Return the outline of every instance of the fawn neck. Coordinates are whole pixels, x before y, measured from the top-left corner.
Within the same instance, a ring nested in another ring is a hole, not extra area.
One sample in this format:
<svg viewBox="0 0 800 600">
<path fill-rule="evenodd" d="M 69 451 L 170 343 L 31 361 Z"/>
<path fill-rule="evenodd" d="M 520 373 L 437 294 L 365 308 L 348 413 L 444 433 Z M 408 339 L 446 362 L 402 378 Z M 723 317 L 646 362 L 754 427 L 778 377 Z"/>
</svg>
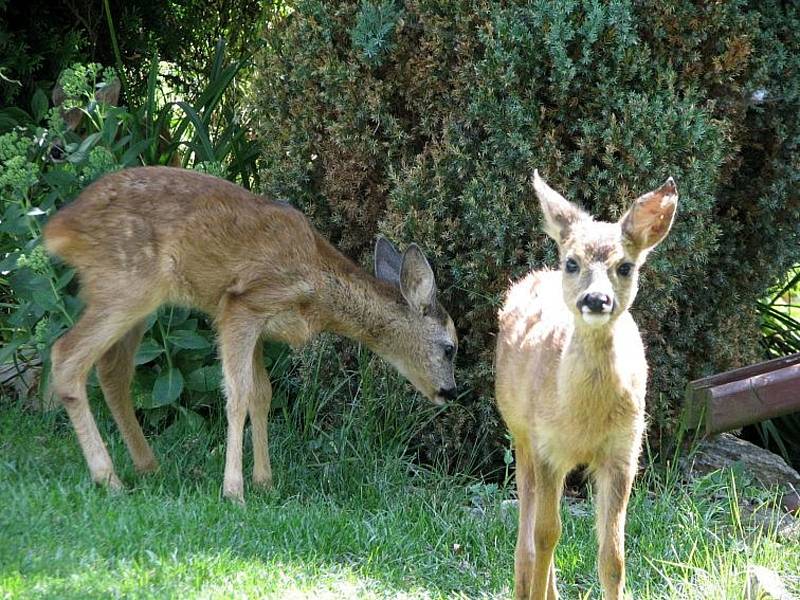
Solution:
<svg viewBox="0 0 800 600">
<path fill-rule="evenodd" d="M 393 286 L 377 279 L 356 266 L 336 250 L 324 264 L 321 276 L 321 284 L 315 301 L 323 330 L 329 331 L 365 344 L 369 349 L 386 358 L 391 358 L 401 351 L 410 326 L 409 311 L 400 294 Z"/>
<path fill-rule="evenodd" d="M 583 395 L 584 392 L 590 392 L 596 387 L 606 385 L 619 378 L 618 368 L 619 364 L 616 354 L 615 339 L 618 334 L 620 319 L 627 313 L 624 313 L 608 324 L 598 327 L 591 327 L 575 322 L 564 346 L 559 364 L 559 373 L 558 378 L 561 395 L 567 399 Z"/>
</svg>

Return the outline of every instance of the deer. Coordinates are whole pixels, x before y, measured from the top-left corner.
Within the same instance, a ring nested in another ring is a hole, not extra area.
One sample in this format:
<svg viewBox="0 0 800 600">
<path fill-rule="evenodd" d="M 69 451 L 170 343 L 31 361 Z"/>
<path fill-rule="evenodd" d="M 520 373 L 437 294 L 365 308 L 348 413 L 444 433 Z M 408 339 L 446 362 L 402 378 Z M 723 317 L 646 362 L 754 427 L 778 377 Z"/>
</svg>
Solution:
<svg viewBox="0 0 800 600">
<path fill-rule="evenodd" d="M 253 488 L 271 488 L 272 476 L 267 437 L 267 421 L 272 392 L 260 342 L 265 338 L 298 347 L 325 330 L 360 342 L 393 365 L 419 392 L 438 405 L 456 398 L 454 363 L 458 341 L 453 321 L 438 301 L 434 272 L 418 244 L 410 244 L 401 255 L 385 237 L 376 238 L 373 277 L 330 244 L 299 210 L 286 203 L 262 198 L 233 183 L 194 171 L 170 167 L 136 167 L 108 174 L 93 183 L 48 220 L 43 233 L 46 249 L 76 269 L 85 306 L 77 323 L 54 343 L 51 353 L 53 389 L 68 413 L 93 481 L 112 490 L 123 489 L 89 407 L 86 379 L 95 364 L 102 392 L 138 473 L 151 473 L 159 466 L 137 420 L 129 389 L 134 372 L 134 355 L 143 335 L 147 316 L 164 304 L 185 306 L 204 312 L 213 319 L 223 374 L 227 428 L 223 489 L 226 498 L 243 504 L 242 450 L 245 421 L 249 415 L 253 450 Z"/>
<path fill-rule="evenodd" d="M 622 599 L 625 579 L 624 532 L 627 506 L 645 431 L 645 399 L 648 370 L 642 338 L 629 310 L 637 292 L 639 272 L 649 252 L 667 236 L 674 220 L 678 199 L 676 184 L 671 177 L 658 188 L 637 198 L 616 224 L 598 221 L 550 187 L 536 170 L 531 181 L 543 214 L 543 231 L 558 244 L 561 270 L 535 270 L 510 286 L 499 314 L 499 329 L 496 344 L 496 402 L 513 440 L 519 508 L 519 524 L 514 563 L 514 596 L 521 600 L 558 599 L 554 551 L 561 534 L 560 503 L 565 476 L 577 466 L 586 465 L 594 483 L 599 577 L 605 598 Z"/>
</svg>

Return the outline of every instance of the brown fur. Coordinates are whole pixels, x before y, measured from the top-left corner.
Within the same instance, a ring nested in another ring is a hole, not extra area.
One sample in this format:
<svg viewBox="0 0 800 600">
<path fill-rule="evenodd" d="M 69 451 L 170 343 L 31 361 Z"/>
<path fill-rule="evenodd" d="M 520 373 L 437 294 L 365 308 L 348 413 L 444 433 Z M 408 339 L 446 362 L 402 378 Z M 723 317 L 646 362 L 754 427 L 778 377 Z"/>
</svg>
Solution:
<svg viewBox="0 0 800 600">
<path fill-rule="evenodd" d="M 128 388 L 133 372 L 133 357 L 142 335 L 142 321 L 161 304 L 170 303 L 197 308 L 213 316 L 218 333 L 227 399 L 228 432 L 224 494 L 240 501 L 243 497 L 241 453 L 245 415 L 250 412 L 254 451 L 253 483 L 269 487 L 272 478 L 267 447 L 266 421 L 271 395 L 270 382 L 261 363 L 260 339 L 264 337 L 298 346 L 322 331 L 332 331 L 364 343 L 399 369 L 422 393 L 436 402 L 455 391 L 452 358 L 443 357 L 443 346 L 457 344 L 453 322 L 436 301 L 434 276 L 422 253 L 414 244 L 401 257 L 385 239 L 378 242 L 376 261 L 382 264 L 383 280 L 368 275 L 322 238 L 299 211 L 280 203 L 266 201 L 229 182 L 192 171 L 169 168 L 134 168 L 109 175 L 93 184 L 49 221 L 44 233 L 47 249 L 78 269 L 86 308 L 79 322 L 53 346 L 54 388 L 68 410 L 94 480 L 121 487 L 90 412 L 84 385 L 91 366 L 96 362 L 104 394 L 138 470 L 151 471 L 158 466 L 134 414 Z"/>
<path fill-rule="evenodd" d="M 546 230 L 558 243 L 563 265 L 569 258 L 579 266 L 578 272 L 535 271 L 511 287 L 500 313 L 496 361 L 496 395 L 499 408 L 512 434 L 515 445 L 520 516 L 515 562 L 515 597 L 534 600 L 557 598 L 553 553 L 561 531 L 559 505 L 564 476 L 581 463 L 590 467 L 596 486 L 600 579 L 607 598 L 621 599 L 624 585 L 624 527 L 626 506 L 637 463 L 645 421 L 644 407 L 647 367 L 641 336 L 628 310 L 636 294 L 637 273 L 648 251 L 667 235 L 677 206 L 677 192 L 671 179 L 659 189 L 638 199 L 618 224 L 596 222 L 551 189 L 535 174 L 534 185 L 544 213 Z M 605 293 L 613 303 L 602 315 L 586 315 L 580 303 L 589 292 Z M 622 263 L 629 263 L 632 271 L 625 277 L 617 271 Z"/>
</svg>

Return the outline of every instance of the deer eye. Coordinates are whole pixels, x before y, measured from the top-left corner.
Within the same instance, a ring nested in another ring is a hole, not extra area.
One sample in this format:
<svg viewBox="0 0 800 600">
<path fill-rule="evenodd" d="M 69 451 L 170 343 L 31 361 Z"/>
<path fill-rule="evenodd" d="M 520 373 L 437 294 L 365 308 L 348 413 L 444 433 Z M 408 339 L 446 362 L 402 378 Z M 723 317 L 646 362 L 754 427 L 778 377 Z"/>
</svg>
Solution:
<svg viewBox="0 0 800 600">
<path fill-rule="evenodd" d="M 630 275 L 633 269 L 634 265 L 631 263 L 626 262 L 621 264 L 617 269 L 618 274 L 623 277 L 626 277 Z"/>
<path fill-rule="evenodd" d="M 565 263 L 565 271 L 568 273 L 577 273 L 580 268 L 577 262 L 572 258 L 568 258 Z"/>
<path fill-rule="evenodd" d="M 455 348 L 453 344 L 448 344 L 443 345 L 443 350 L 445 358 L 448 360 L 452 360 L 454 356 L 455 352 Z"/>
</svg>

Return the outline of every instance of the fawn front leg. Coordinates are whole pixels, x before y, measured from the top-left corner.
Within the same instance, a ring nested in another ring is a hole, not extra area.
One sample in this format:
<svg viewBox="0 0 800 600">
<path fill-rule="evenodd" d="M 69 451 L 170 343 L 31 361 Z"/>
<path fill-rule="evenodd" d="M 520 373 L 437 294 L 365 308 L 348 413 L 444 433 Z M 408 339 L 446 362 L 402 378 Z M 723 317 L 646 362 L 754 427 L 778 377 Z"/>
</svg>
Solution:
<svg viewBox="0 0 800 600">
<path fill-rule="evenodd" d="M 253 485 L 267 490 L 272 487 L 272 476 L 268 444 L 268 415 L 272 394 L 272 390 L 268 374 L 265 369 L 261 345 L 257 343 L 253 358 L 253 372 L 255 384 L 254 394 L 249 405 L 249 412 L 251 427 L 251 434 L 254 458 L 253 475 Z"/>
<path fill-rule="evenodd" d="M 598 488 L 596 500 L 599 574 L 605 598 L 609 600 L 622 600 L 625 581 L 624 548 L 624 531 L 626 516 L 626 510 L 636 466 L 635 461 L 631 464 L 626 461 L 613 461 L 599 466 L 595 474 L 595 480 Z"/>
<path fill-rule="evenodd" d="M 530 594 L 534 563 L 533 531 L 534 515 L 534 501 L 533 497 L 534 477 L 534 469 L 529 451 L 520 444 L 515 448 L 516 470 L 516 482 L 519 507 L 519 524 L 515 555 L 515 570 L 514 595 L 517 600 L 528 600 Z"/>
<path fill-rule="evenodd" d="M 515 556 L 515 574 L 514 595 L 517 600 L 527 600 L 536 596 L 532 595 L 535 576 L 535 508 L 536 504 L 534 496 L 536 487 L 535 470 L 531 452 L 520 444 L 515 448 L 517 493 L 519 501 L 519 525 Z M 554 563 L 551 559 L 546 582 L 547 600 L 558 600 L 558 595 L 556 585 Z"/>
<path fill-rule="evenodd" d="M 534 547 L 534 560 L 530 596 L 530 600 L 558 600 L 554 563 L 554 551 L 561 534 L 560 503 L 564 474 L 557 473 L 546 462 L 534 459 L 535 485 L 533 490 L 534 502 L 534 525 L 533 529 Z"/>
</svg>

